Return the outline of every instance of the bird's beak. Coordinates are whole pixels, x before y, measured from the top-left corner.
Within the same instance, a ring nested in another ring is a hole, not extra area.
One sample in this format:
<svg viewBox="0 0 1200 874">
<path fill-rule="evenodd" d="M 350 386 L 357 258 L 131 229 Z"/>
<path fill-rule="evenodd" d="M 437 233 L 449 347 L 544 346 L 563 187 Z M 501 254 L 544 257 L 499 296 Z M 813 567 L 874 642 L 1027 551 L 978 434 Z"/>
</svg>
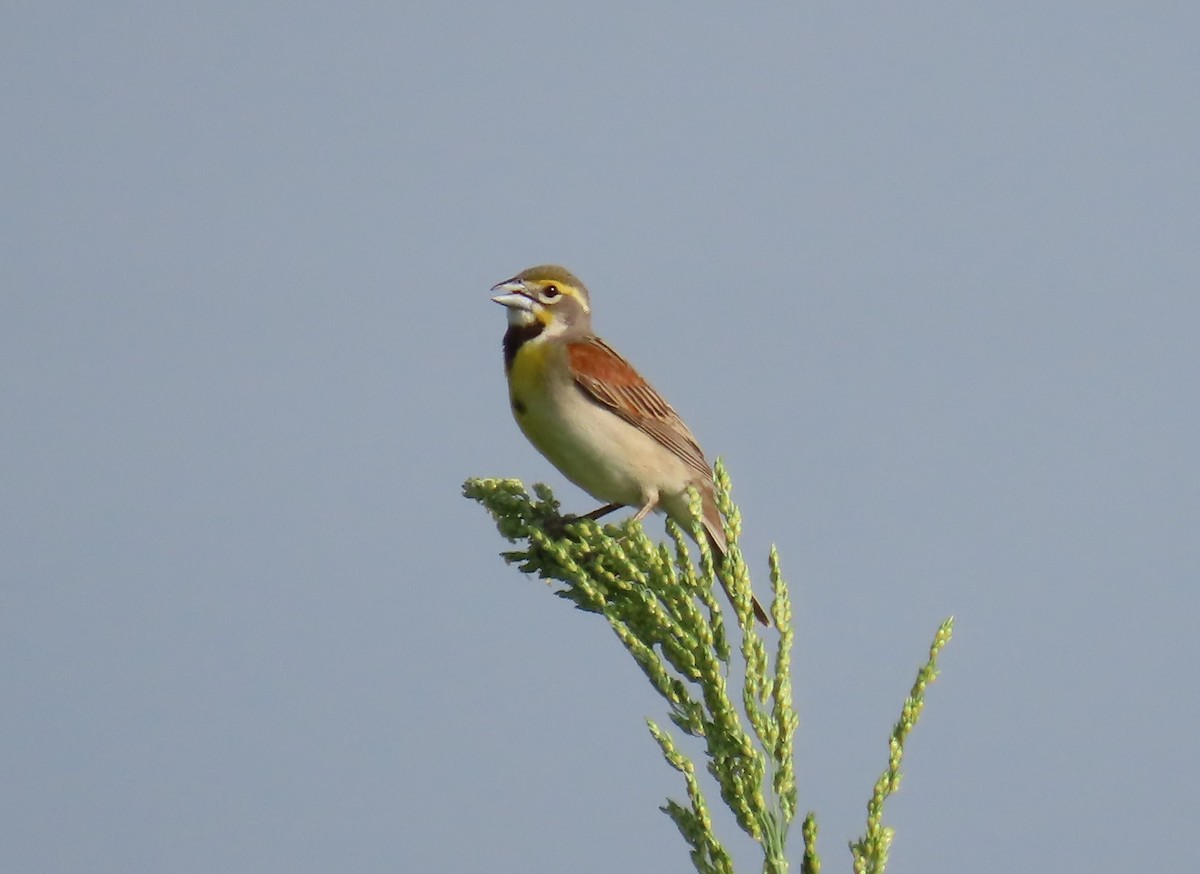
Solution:
<svg viewBox="0 0 1200 874">
<path fill-rule="evenodd" d="M 502 292 L 491 299 L 495 302 L 514 310 L 532 311 L 534 302 L 529 294 L 525 283 L 519 280 L 513 279 L 498 284 L 490 290 L 494 292 Z"/>
</svg>

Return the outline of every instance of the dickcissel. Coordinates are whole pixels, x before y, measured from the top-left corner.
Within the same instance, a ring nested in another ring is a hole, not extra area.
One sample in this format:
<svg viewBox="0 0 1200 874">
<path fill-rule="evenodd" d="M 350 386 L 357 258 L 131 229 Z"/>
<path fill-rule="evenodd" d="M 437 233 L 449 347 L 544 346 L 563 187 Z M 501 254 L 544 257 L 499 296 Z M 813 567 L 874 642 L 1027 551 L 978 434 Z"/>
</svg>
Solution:
<svg viewBox="0 0 1200 874">
<path fill-rule="evenodd" d="M 633 518 L 639 522 L 652 511 L 663 512 L 690 532 L 689 486 L 696 488 L 702 500 L 704 530 L 718 560 L 725 554 L 726 538 L 715 499 L 712 469 L 692 432 L 662 396 L 623 358 L 592 331 L 590 296 L 585 286 L 570 272 L 557 265 L 538 265 L 494 286 L 494 301 L 507 308 L 508 327 L 502 342 L 512 413 L 526 437 L 565 477 L 605 505 L 585 516 L 595 520 L 626 505 L 639 508 Z M 762 624 L 770 624 L 765 611 L 752 595 L 753 613 Z"/>
</svg>

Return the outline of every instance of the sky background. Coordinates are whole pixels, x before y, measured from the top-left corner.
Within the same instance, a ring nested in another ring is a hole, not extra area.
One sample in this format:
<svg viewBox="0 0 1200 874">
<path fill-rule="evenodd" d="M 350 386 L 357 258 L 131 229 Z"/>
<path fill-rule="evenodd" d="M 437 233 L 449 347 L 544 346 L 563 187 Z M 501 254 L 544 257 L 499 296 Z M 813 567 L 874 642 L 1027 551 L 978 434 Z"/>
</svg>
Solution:
<svg viewBox="0 0 1200 874">
<path fill-rule="evenodd" d="M 886 819 L 898 830 L 889 871 L 1173 871 L 1194 847 L 1200 596 L 1200 54 L 1200 5 L 1183 3 L 508 4 L 12 3 L 0 13 L 0 701 L 0 869 L 17 872 L 692 871 L 682 840 L 656 806 L 684 791 L 643 727 L 664 710 L 608 629 L 501 562 L 502 542 L 484 511 L 459 495 L 467 476 L 508 476 L 552 484 L 569 510 L 594 506 L 525 444 L 508 412 L 499 350 L 505 319 L 488 288 L 534 262 L 563 262 L 591 287 L 598 331 L 641 369 L 731 470 L 758 592 L 767 592 L 766 551 L 778 543 L 797 606 L 795 673 L 801 810 L 817 810 L 825 871 L 846 871 L 891 726 L 938 623 L 952 613 L 958 622 Z M 758 870 L 756 849 L 722 816 L 717 824 L 742 871 Z"/>
</svg>

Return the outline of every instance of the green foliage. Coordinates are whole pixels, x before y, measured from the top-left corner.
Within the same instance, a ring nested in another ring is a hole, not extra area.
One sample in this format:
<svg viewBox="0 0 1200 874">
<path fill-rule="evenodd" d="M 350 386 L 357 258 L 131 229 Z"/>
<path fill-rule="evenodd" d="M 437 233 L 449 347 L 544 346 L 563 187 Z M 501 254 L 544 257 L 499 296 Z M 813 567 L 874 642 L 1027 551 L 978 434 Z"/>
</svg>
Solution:
<svg viewBox="0 0 1200 874">
<path fill-rule="evenodd" d="M 888 764 L 875 785 L 872 797 L 868 803 L 867 829 L 863 836 L 850 843 L 855 874 L 883 874 L 894 832 L 891 828 L 882 826 L 883 805 L 886 798 L 899 789 L 901 777 L 900 767 L 905 743 L 909 733 L 916 724 L 923 709 L 926 689 L 937 677 L 937 660 L 942 650 L 951 639 L 953 626 L 953 617 L 949 617 L 939 628 L 930 649 L 928 660 L 919 670 L 915 681 L 890 738 Z"/>
<path fill-rule="evenodd" d="M 793 641 L 791 604 L 776 549 L 770 551 L 770 570 L 773 598 L 770 613 L 779 635 L 770 654 L 752 615 L 749 573 L 737 542 L 741 524 L 740 514 L 729 498 L 730 480 L 719 461 L 716 470 L 717 500 L 726 522 L 728 552 L 717 569 L 701 527 L 698 497 L 693 494 L 692 542 L 699 544 L 699 569 L 693 561 L 685 534 L 668 519 L 669 544 L 652 544 L 639 523 L 600 526 L 591 520 L 564 518 L 549 488 L 536 483 L 531 496 L 518 480 L 472 479 L 464 484 L 464 495 L 486 506 L 506 540 L 523 547 L 502 555 L 525 572 L 562 585 L 553 591 L 582 610 L 602 615 L 664 701 L 674 727 L 704 744 L 708 771 L 741 829 L 762 847 L 765 873 L 787 872 L 786 840 L 797 806 L 793 743 L 799 720 L 793 706 L 789 664 Z M 695 765 L 678 747 L 670 733 L 648 719 L 648 727 L 669 765 L 684 777 L 687 802 L 668 799 L 662 809 L 673 821 L 688 845 L 696 869 L 707 874 L 733 874 L 732 861 L 715 832 Z M 869 806 L 867 834 L 852 845 L 856 871 L 882 872 L 892 831 L 880 825 L 883 801 L 897 787 L 904 740 L 920 714 L 926 685 L 936 676 L 936 656 L 950 637 L 951 620 L 943 625 L 892 736 L 892 756 Z M 740 634 L 737 660 L 714 589 L 718 572 L 729 590 Z M 803 872 L 819 873 L 815 817 L 810 812 L 804 822 Z M 735 668 L 741 706 L 735 705 L 728 678 Z"/>
</svg>

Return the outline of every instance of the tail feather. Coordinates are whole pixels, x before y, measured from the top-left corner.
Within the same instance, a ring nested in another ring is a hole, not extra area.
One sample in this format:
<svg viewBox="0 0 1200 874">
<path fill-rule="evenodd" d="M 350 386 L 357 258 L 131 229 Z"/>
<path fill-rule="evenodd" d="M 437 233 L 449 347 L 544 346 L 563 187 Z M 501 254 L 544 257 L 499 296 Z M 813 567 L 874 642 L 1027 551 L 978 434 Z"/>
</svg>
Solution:
<svg viewBox="0 0 1200 874">
<path fill-rule="evenodd" d="M 727 551 L 727 542 L 721 517 L 715 501 L 711 495 L 705 495 L 703 503 L 703 522 L 709 545 L 713 553 L 716 566 L 719 567 Z M 751 591 L 751 606 L 757 620 L 765 627 L 770 627 L 771 623 L 767 613 Z M 729 600 L 733 604 L 733 599 L 728 582 L 718 571 L 717 576 Z"/>
</svg>

